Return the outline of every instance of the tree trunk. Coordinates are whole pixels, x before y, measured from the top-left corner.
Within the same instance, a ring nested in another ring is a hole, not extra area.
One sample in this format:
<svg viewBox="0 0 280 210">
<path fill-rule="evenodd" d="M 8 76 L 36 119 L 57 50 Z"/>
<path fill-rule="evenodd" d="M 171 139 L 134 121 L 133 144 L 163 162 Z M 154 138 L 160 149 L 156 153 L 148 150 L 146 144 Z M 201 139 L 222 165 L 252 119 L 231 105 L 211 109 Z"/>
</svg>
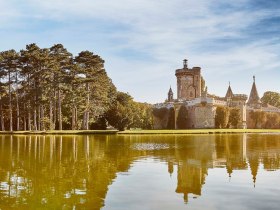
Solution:
<svg viewBox="0 0 280 210">
<path fill-rule="evenodd" d="M 44 108 L 45 107 L 41 106 L 41 113 L 40 111 L 41 115 L 41 130 L 45 130 L 45 126 L 44 115 Z"/>
<path fill-rule="evenodd" d="M 76 107 L 72 107 L 72 130 L 75 130 L 76 128 L 76 119 L 75 116 L 76 118 L 75 108 Z"/>
<path fill-rule="evenodd" d="M 75 130 L 76 125 L 76 121 L 75 116 L 76 116 L 75 111 L 75 102 L 74 87 L 72 83 L 71 87 L 72 95 L 72 120 L 71 118 L 72 122 L 71 125 L 72 125 L 71 129 L 74 130 Z"/>
<path fill-rule="evenodd" d="M 4 131 L 5 130 L 4 121 L 3 113 L 2 104 L 2 99 L 0 96 L 0 107 L 1 121 L 1 130 Z"/>
<path fill-rule="evenodd" d="M 53 109 L 52 98 L 50 98 L 49 109 L 49 121 L 50 125 L 49 129 L 52 130 L 54 129 L 53 126 L 54 125 L 53 120 Z"/>
<path fill-rule="evenodd" d="M 54 101 L 53 105 L 54 109 L 53 110 L 53 117 L 54 131 L 56 129 L 57 115 L 57 100 L 56 96 L 57 98 L 56 91 L 55 89 L 54 91 Z"/>
<path fill-rule="evenodd" d="M 89 128 L 89 85 L 90 84 L 86 83 L 87 97 L 86 105 L 86 109 L 84 113 L 83 120 L 83 128 L 84 130 L 88 130 Z"/>
<path fill-rule="evenodd" d="M 87 121 L 85 122 L 87 122 L 86 126 L 86 130 L 89 130 L 89 111 L 87 111 Z"/>
<path fill-rule="evenodd" d="M 31 114 L 30 109 L 31 111 L 31 107 L 30 104 L 31 106 L 30 98 L 29 98 L 27 107 L 28 111 L 28 130 L 31 131 Z M 30 91 L 30 76 L 29 73 L 27 79 L 28 77 L 28 91 Z"/>
<path fill-rule="evenodd" d="M 83 128 L 81 129 L 85 130 L 88 130 L 89 128 L 89 112 L 86 110 L 83 114 Z"/>
<path fill-rule="evenodd" d="M 34 130 L 37 131 L 37 115 L 36 106 L 35 106 L 33 118 L 34 118 Z"/>
<path fill-rule="evenodd" d="M 30 106 L 30 102 L 29 100 L 28 111 L 28 130 L 31 131 L 31 117 Z"/>
<path fill-rule="evenodd" d="M 18 93 L 18 88 L 17 86 L 18 82 L 17 75 L 17 71 L 16 73 L 16 113 L 17 117 L 16 115 L 17 119 L 16 117 L 17 121 L 17 125 L 16 127 L 18 128 L 16 128 L 18 132 L 20 129 L 20 115 L 19 108 Z"/>
<path fill-rule="evenodd" d="M 78 111 L 76 105 L 74 109 L 75 109 L 75 125 L 77 126 L 74 128 L 78 130 L 79 128 L 77 122 L 78 124 Z"/>
<path fill-rule="evenodd" d="M 41 105 L 39 105 L 38 108 L 38 130 L 41 130 Z"/>
<path fill-rule="evenodd" d="M 87 125 L 86 127 L 87 117 L 87 113 L 86 110 L 83 114 L 83 124 L 82 129 L 85 130 L 86 130 Z"/>
<path fill-rule="evenodd" d="M 23 129 L 25 132 L 27 128 L 26 127 L 26 106 L 24 102 L 24 109 L 23 122 Z"/>
<path fill-rule="evenodd" d="M 59 126 L 59 130 L 62 130 L 62 120 L 61 105 L 61 98 L 60 93 L 60 89 L 58 86 L 58 114 Z"/>
<path fill-rule="evenodd" d="M 9 84 L 9 116 L 10 120 L 9 118 L 10 124 L 10 131 L 13 131 L 13 126 L 12 111 L 12 103 L 11 88 L 11 74 L 9 71 L 9 76 L 8 80 Z"/>
</svg>

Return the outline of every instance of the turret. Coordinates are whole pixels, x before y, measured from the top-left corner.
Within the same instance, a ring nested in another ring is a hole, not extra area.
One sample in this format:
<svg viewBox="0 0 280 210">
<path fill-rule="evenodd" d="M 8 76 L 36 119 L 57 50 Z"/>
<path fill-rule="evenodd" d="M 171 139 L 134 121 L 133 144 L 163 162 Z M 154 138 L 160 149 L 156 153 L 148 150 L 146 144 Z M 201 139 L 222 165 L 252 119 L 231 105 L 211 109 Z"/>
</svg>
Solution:
<svg viewBox="0 0 280 210">
<path fill-rule="evenodd" d="M 195 98 L 201 97 L 201 91 L 202 93 L 201 86 L 201 69 L 202 68 L 198 67 L 189 68 L 188 61 L 189 60 L 185 59 L 183 61 L 183 68 L 175 70 L 175 74 L 177 78 L 177 96 L 178 100 L 192 100 Z"/>
<path fill-rule="evenodd" d="M 229 83 L 229 85 L 225 98 L 227 99 L 228 98 L 232 98 L 233 96 L 234 95 L 230 85 L 230 81 Z"/>
<path fill-rule="evenodd" d="M 247 103 L 247 105 L 255 108 L 261 108 L 261 103 L 259 95 L 256 87 L 255 80 L 255 76 L 253 76 L 253 83 L 249 98 L 249 99 Z"/>
<path fill-rule="evenodd" d="M 170 88 L 168 92 L 168 102 L 172 102 L 173 100 L 173 92 L 171 88 L 171 85 Z"/>
</svg>

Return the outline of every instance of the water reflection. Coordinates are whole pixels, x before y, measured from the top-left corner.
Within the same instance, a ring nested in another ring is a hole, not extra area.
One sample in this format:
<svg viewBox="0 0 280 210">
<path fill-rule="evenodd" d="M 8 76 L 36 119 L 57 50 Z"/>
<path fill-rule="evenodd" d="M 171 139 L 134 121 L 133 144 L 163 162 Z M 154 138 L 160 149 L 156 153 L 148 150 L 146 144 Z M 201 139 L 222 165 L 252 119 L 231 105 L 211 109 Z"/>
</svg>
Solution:
<svg viewBox="0 0 280 210">
<path fill-rule="evenodd" d="M 268 171 L 280 169 L 280 139 L 278 135 L 229 135 L 161 136 L 107 136 L 103 135 L 89 136 L 0 136 L 0 209 L 10 207 L 25 209 L 71 209 L 76 208 L 99 209 L 103 206 L 109 187 L 116 178 L 119 172 L 126 172 L 132 167 L 133 163 L 147 157 L 166 163 L 166 172 L 173 176 L 176 171 L 177 179 L 177 184 L 174 188 L 175 193 L 183 194 L 185 204 L 188 203 L 189 195 L 200 196 L 208 174 L 209 169 L 220 168 L 226 168 L 230 180 L 236 170 L 251 170 L 251 180 L 246 180 L 252 183 L 252 187 L 256 186 L 258 171 L 260 167 Z"/>
</svg>

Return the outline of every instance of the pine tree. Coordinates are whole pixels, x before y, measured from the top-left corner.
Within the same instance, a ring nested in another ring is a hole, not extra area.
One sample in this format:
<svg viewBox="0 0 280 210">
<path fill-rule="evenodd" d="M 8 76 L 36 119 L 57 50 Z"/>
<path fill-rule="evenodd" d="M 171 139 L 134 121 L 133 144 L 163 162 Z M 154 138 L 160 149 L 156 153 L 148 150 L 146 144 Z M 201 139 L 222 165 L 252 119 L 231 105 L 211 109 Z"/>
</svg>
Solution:
<svg viewBox="0 0 280 210">
<path fill-rule="evenodd" d="M 61 130 L 63 129 L 62 124 L 63 123 L 62 118 L 62 105 L 63 95 L 66 88 L 65 85 L 66 75 L 71 71 L 72 65 L 72 54 L 66 50 L 62 44 L 56 44 L 50 48 L 51 65 L 51 69 L 53 82 L 52 87 L 53 85 L 53 96 L 57 101 L 53 101 L 55 107 L 54 112 L 55 112 L 54 119 L 54 124 L 57 116 L 58 125 L 58 129 Z M 50 105 L 50 114 L 51 116 L 53 112 L 52 103 Z M 56 102 L 57 104 L 57 115 L 56 112 Z M 51 118 L 53 118 L 52 115 Z"/>
<path fill-rule="evenodd" d="M 13 131 L 13 116 L 12 97 L 13 86 L 14 84 L 13 79 L 13 75 L 17 70 L 18 59 L 18 55 L 16 51 L 14 50 L 10 50 L 2 52 L 1 53 L 1 58 L 0 69 L 1 73 L 5 78 L 6 76 L 6 85 L 8 86 L 9 106 L 9 130 L 12 131 Z"/>
</svg>

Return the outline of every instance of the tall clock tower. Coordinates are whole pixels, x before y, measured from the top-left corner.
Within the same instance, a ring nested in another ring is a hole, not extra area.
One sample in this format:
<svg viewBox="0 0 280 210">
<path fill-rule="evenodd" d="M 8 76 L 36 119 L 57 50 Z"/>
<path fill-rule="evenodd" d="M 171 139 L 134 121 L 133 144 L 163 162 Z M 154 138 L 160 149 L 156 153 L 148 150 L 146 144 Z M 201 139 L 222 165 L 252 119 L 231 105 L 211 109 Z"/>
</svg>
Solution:
<svg viewBox="0 0 280 210">
<path fill-rule="evenodd" d="M 177 69 L 175 74 L 177 78 L 177 98 L 180 100 L 191 100 L 195 98 L 197 98 L 201 96 L 201 68 L 199 67 L 188 68 L 188 61 L 186 58 L 183 62 L 183 68 L 181 69 Z"/>
</svg>

